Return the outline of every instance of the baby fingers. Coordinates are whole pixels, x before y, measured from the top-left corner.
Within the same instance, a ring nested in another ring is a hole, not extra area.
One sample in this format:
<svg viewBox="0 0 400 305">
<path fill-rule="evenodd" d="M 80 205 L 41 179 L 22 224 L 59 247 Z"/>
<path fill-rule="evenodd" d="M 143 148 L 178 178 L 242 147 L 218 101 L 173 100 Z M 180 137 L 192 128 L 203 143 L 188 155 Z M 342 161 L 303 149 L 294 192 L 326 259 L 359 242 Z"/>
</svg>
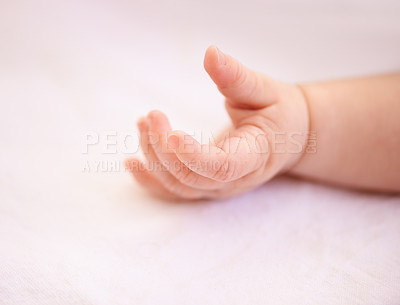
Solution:
<svg viewBox="0 0 400 305">
<path fill-rule="evenodd" d="M 195 172 L 189 168 L 178 158 L 173 149 L 169 148 L 167 142 L 167 137 L 172 131 L 167 117 L 161 111 L 151 111 L 148 116 L 148 121 L 151 125 L 146 128 L 149 128 L 150 140 L 153 140 L 151 145 L 157 157 L 161 162 L 177 180 L 186 185 L 197 189 L 212 190 L 219 189 L 223 187 L 225 183 L 205 177 Z"/>
<path fill-rule="evenodd" d="M 153 174 L 152 174 L 147 170 L 145 165 L 140 160 L 132 158 L 125 161 L 125 166 L 132 174 L 138 183 L 149 191 L 153 194 L 159 197 L 166 199 L 174 199 L 177 197 L 170 192 L 161 184 L 159 180 L 155 178 Z"/>
<path fill-rule="evenodd" d="M 189 168 L 200 175 L 222 182 L 229 182 L 239 179 L 252 172 L 260 168 L 266 160 L 265 156 L 259 149 L 254 136 L 245 133 L 241 136 L 235 135 L 229 138 L 222 147 L 211 145 L 202 145 L 189 135 L 183 132 L 177 131 L 169 135 L 168 143 L 174 150 L 178 158 Z"/>
<path fill-rule="evenodd" d="M 154 179 L 150 180 L 150 176 L 156 179 L 159 183 L 155 183 L 156 187 L 162 186 L 167 192 L 181 198 L 190 199 L 198 199 L 202 198 L 213 197 L 213 193 L 209 191 L 204 191 L 189 186 L 182 183 L 175 177 L 168 170 L 158 158 L 157 154 L 154 151 L 153 147 L 150 143 L 148 134 L 149 130 L 146 118 L 139 119 L 138 126 L 141 137 L 141 146 L 147 160 L 147 167 L 142 167 L 141 171 L 136 170 L 132 172 L 139 183 L 146 183 L 149 190 L 154 190 L 154 187 L 149 185 L 150 183 L 154 183 Z"/>
</svg>

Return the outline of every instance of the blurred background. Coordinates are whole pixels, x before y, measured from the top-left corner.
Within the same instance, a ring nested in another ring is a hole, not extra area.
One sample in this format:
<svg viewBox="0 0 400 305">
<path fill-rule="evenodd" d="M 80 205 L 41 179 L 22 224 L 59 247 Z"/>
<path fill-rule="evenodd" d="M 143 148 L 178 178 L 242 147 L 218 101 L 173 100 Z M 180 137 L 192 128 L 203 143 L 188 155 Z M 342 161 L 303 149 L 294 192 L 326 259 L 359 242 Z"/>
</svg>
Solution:
<svg viewBox="0 0 400 305">
<path fill-rule="evenodd" d="M 400 63 L 400 2 L 395 0 L 307 1 L 182 1 L 75 1 L 17 0 L 1 2 L 1 46 L 0 53 L 2 95 L 7 94 L 2 100 L 3 114 L 15 114 L 4 104 L 6 100 L 24 94 L 34 98 L 40 93 L 44 99 L 53 99 L 47 110 L 50 114 L 53 108 L 68 107 L 70 113 L 79 117 L 88 127 L 97 128 L 106 121 L 111 125 L 124 126 L 129 119 L 133 123 L 138 116 L 153 108 L 161 108 L 167 111 L 173 120 L 198 127 L 210 124 L 214 127 L 224 113 L 222 100 L 201 66 L 205 49 L 212 43 L 244 62 L 249 67 L 279 79 L 295 82 L 346 77 L 399 70 Z M 38 87 L 51 85 L 53 92 L 41 92 Z M 24 101 L 25 107 L 37 108 L 34 101 Z M 179 111 L 187 113 L 186 120 Z M 27 84 L 21 85 L 23 79 Z"/>
<path fill-rule="evenodd" d="M 218 131 L 229 122 L 224 110 L 222 98 L 205 72 L 202 65 L 205 49 L 212 44 L 242 61 L 248 67 L 285 81 L 294 82 L 322 80 L 396 71 L 400 68 L 400 2 L 395 0 L 307 1 L 178 1 L 98 1 L 2 0 L 0 14 L 0 65 L 1 139 L 5 147 L 18 147 L 20 152 L 28 146 L 32 149 L 38 149 L 43 145 L 62 154 L 67 150 L 78 159 L 86 140 L 85 135 L 91 132 L 102 134 L 112 131 L 134 131 L 137 118 L 153 109 L 164 110 L 171 119 L 173 128 L 201 132 Z M 93 148 L 91 156 L 96 153 L 101 156 L 103 146 Z M 48 155 L 42 151 L 46 161 L 56 155 L 52 152 Z M 115 160 L 124 156 L 117 154 Z"/>
<path fill-rule="evenodd" d="M 119 166 L 129 154 L 118 146 L 116 152 L 105 154 L 106 134 L 114 134 L 120 145 L 120 135 L 135 133 L 135 121 L 152 109 L 160 109 L 170 117 L 173 127 L 190 132 L 214 133 L 230 122 L 223 107 L 223 99 L 203 69 L 203 58 L 206 48 L 212 44 L 242 61 L 248 67 L 288 82 L 316 81 L 396 71 L 400 70 L 400 0 L 205 1 L 41 0 L 0 0 L 0 192 L 0 304 L 137 304 L 178 304 L 182 293 L 190 304 L 202 304 L 217 300 L 219 304 L 264 304 L 268 301 L 275 304 L 400 304 L 399 197 L 351 192 L 285 178 L 278 179 L 256 191 L 226 201 L 176 205 L 160 202 L 144 193 Z M 88 135 L 98 135 L 98 142 L 85 153 Z M 91 171 L 83 171 L 88 163 Z"/>
</svg>

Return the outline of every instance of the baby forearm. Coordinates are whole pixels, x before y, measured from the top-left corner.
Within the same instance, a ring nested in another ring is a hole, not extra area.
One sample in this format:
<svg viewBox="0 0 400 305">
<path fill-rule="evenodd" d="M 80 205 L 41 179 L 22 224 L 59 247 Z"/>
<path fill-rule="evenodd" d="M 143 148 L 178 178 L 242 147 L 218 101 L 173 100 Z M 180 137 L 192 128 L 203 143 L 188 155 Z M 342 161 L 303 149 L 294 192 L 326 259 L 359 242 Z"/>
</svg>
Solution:
<svg viewBox="0 0 400 305">
<path fill-rule="evenodd" d="M 310 131 L 316 133 L 316 153 L 305 153 L 301 160 L 290 172 L 294 174 L 351 187 L 390 191 L 400 191 L 400 73 L 388 75 L 328 82 L 304 84 L 300 86 L 308 102 L 310 117 Z"/>
</svg>

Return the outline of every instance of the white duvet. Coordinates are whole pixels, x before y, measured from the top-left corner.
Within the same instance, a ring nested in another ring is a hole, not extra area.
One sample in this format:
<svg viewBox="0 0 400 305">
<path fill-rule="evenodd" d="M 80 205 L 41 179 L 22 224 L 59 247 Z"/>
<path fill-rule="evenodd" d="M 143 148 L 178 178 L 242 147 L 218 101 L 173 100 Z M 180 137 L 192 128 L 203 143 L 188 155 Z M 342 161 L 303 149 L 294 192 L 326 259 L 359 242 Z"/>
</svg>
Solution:
<svg viewBox="0 0 400 305">
<path fill-rule="evenodd" d="M 331 304 L 400 305 L 400 196 L 351 191 L 284 177 L 278 178 L 251 192 L 228 200 L 193 203 L 171 203 L 154 199 L 138 186 L 123 169 L 120 162 L 136 148 L 135 120 L 151 109 L 161 109 L 169 115 L 174 127 L 198 134 L 210 135 L 228 124 L 222 99 L 202 68 L 202 56 L 208 44 L 216 44 L 223 50 L 239 58 L 250 67 L 286 81 L 304 81 L 392 71 L 400 68 L 400 7 L 398 1 L 282 1 L 278 3 L 266 1 L 235 2 L 229 1 L 76 1 L 24 0 L 0 2 L 0 305 L 47 304 Z"/>
</svg>

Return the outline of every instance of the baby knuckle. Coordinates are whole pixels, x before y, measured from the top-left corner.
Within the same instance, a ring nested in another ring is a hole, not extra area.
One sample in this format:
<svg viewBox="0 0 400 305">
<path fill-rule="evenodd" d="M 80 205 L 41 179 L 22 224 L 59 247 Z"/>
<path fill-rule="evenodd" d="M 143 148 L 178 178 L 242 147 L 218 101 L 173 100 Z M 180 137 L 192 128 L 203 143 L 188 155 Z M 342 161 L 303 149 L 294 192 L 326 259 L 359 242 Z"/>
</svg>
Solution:
<svg viewBox="0 0 400 305">
<path fill-rule="evenodd" d="M 183 164 L 180 164 L 175 167 L 174 168 L 174 176 L 180 181 L 186 184 L 190 184 L 191 185 L 197 183 L 197 179 L 193 172 Z"/>
<path fill-rule="evenodd" d="M 243 86 L 247 81 L 248 77 L 248 73 L 246 73 L 245 68 L 241 65 L 239 64 L 236 69 L 235 81 L 234 82 L 233 87 L 235 88 L 239 88 Z"/>
<path fill-rule="evenodd" d="M 232 162 L 231 161 L 229 157 L 227 157 L 216 169 L 212 178 L 219 181 L 227 182 L 233 180 L 235 176 L 236 172 L 236 168 Z"/>
<path fill-rule="evenodd" d="M 185 171 L 187 172 L 182 173 L 182 175 L 180 179 L 179 180 L 184 183 L 191 186 L 195 186 L 198 182 L 198 176 L 193 172 L 189 170 Z"/>
</svg>

